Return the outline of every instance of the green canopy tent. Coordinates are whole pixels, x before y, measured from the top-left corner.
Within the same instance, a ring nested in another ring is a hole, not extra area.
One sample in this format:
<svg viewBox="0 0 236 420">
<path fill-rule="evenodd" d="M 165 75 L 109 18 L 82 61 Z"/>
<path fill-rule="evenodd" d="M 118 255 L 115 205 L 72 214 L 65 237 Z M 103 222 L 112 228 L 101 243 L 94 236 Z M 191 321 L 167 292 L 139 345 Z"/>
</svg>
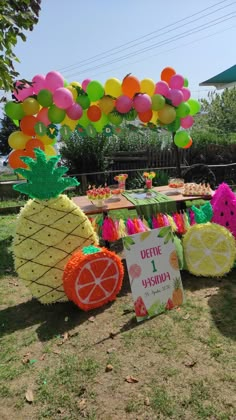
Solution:
<svg viewBox="0 0 236 420">
<path fill-rule="evenodd" d="M 200 83 L 199 86 L 213 86 L 217 88 L 215 89 L 221 89 L 230 88 L 236 86 L 236 65 L 235 65 L 209 79 L 205 81 Z"/>
</svg>

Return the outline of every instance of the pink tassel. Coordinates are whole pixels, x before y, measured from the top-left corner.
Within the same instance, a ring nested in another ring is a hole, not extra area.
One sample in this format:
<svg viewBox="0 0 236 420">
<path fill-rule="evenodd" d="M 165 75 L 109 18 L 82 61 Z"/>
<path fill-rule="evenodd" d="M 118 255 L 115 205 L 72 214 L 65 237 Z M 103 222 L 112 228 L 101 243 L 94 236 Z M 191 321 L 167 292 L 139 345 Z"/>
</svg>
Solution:
<svg viewBox="0 0 236 420">
<path fill-rule="evenodd" d="M 115 225 L 112 219 L 108 217 L 104 219 L 104 220 L 102 232 L 102 237 L 103 239 L 108 241 L 111 242 L 118 240 L 118 236 L 117 231 L 115 227 Z"/>
<path fill-rule="evenodd" d="M 155 217 L 154 215 L 152 218 L 152 228 L 154 229 L 159 227 L 158 221 Z"/>
<path fill-rule="evenodd" d="M 127 228 L 128 234 L 129 235 L 135 234 L 135 231 L 133 221 L 130 219 L 128 219 L 126 224 Z"/>
</svg>

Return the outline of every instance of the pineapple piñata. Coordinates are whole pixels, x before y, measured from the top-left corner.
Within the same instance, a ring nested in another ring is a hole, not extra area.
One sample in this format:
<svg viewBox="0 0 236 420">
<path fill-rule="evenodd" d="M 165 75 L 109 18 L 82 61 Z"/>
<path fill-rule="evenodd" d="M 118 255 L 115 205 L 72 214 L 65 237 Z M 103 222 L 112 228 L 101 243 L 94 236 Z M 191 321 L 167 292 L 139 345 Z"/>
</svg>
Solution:
<svg viewBox="0 0 236 420">
<path fill-rule="evenodd" d="M 56 167 L 61 156 L 53 156 L 47 160 L 43 150 L 35 149 L 36 160 L 25 156 L 22 160 L 28 165 L 29 169 L 20 168 L 15 170 L 16 173 L 22 175 L 28 182 L 16 185 L 12 188 L 31 197 L 19 214 L 14 242 L 15 267 L 19 276 L 31 291 L 32 295 L 42 303 L 50 303 L 68 300 L 63 288 L 63 273 L 65 265 L 73 253 L 83 247 L 98 244 L 98 239 L 90 222 L 84 212 L 65 195 L 61 194 L 67 187 L 79 185 L 78 181 L 74 178 L 67 178 L 63 177 L 67 170 L 66 166 Z"/>
</svg>

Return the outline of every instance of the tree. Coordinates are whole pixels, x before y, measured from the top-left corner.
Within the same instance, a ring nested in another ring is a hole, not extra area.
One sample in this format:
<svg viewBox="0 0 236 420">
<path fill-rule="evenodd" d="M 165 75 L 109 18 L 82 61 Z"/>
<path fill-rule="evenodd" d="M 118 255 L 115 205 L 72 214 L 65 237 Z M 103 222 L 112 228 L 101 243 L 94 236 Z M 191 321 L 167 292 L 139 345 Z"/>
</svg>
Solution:
<svg viewBox="0 0 236 420">
<path fill-rule="evenodd" d="M 205 114 L 205 118 L 206 122 L 209 126 L 218 130 L 222 133 L 232 133 L 236 132 L 236 89 L 235 88 L 231 89 L 225 89 L 222 93 L 210 92 L 207 99 L 202 99 L 202 110 Z"/>
<path fill-rule="evenodd" d="M 14 53 L 13 49 L 17 43 L 19 36 L 23 41 L 27 41 L 24 32 L 28 30 L 32 31 L 34 26 L 38 22 L 41 0 L 1 0 L 0 11 L 0 48 L 1 52 L 0 59 L 0 90 L 12 91 L 14 87 L 14 81 L 19 74 L 15 69 L 14 62 L 19 62 L 19 60 Z"/>
<path fill-rule="evenodd" d="M 11 133 L 17 130 L 15 125 L 9 117 L 5 116 L 1 119 L 0 125 L 1 123 L 0 134 L 0 154 L 6 155 L 7 154 L 12 150 L 8 144 L 8 138 Z"/>
</svg>

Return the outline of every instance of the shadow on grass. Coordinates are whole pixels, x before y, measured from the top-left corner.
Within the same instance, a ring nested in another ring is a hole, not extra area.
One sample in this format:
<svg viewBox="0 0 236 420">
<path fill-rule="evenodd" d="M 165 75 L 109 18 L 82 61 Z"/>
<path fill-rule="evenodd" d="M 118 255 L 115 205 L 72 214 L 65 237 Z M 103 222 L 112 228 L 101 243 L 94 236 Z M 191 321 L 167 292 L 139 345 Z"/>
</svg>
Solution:
<svg viewBox="0 0 236 420">
<path fill-rule="evenodd" d="M 91 316 L 95 317 L 110 307 L 113 303 L 111 302 L 100 308 L 85 312 L 79 309 L 74 303 L 70 302 L 57 303 L 49 305 L 44 305 L 35 299 L 13 306 L 4 309 L 0 311 L 0 337 L 10 334 L 16 331 L 21 330 L 40 324 L 36 330 L 37 335 L 41 341 L 46 341 L 51 339 L 56 336 L 63 334 L 64 332 L 68 332 L 76 326 L 80 325 L 87 321 Z M 130 292 L 130 287 L 126 275 L 121 290 L 118 296 L 123 296 Z M 67 322 L 65 322 L 65 318 L 69 318 Z"/>
<path fill-rule="evenodd" d="M 0 242 L 0 277 L 2 277 L 7 274 L 8 275 L 15 275 L 14 264 L 13 256 L 11 251 L 11 247 L 13 238 L 10 236 L 5 239 L 1 241 Z"/>
</svg>

